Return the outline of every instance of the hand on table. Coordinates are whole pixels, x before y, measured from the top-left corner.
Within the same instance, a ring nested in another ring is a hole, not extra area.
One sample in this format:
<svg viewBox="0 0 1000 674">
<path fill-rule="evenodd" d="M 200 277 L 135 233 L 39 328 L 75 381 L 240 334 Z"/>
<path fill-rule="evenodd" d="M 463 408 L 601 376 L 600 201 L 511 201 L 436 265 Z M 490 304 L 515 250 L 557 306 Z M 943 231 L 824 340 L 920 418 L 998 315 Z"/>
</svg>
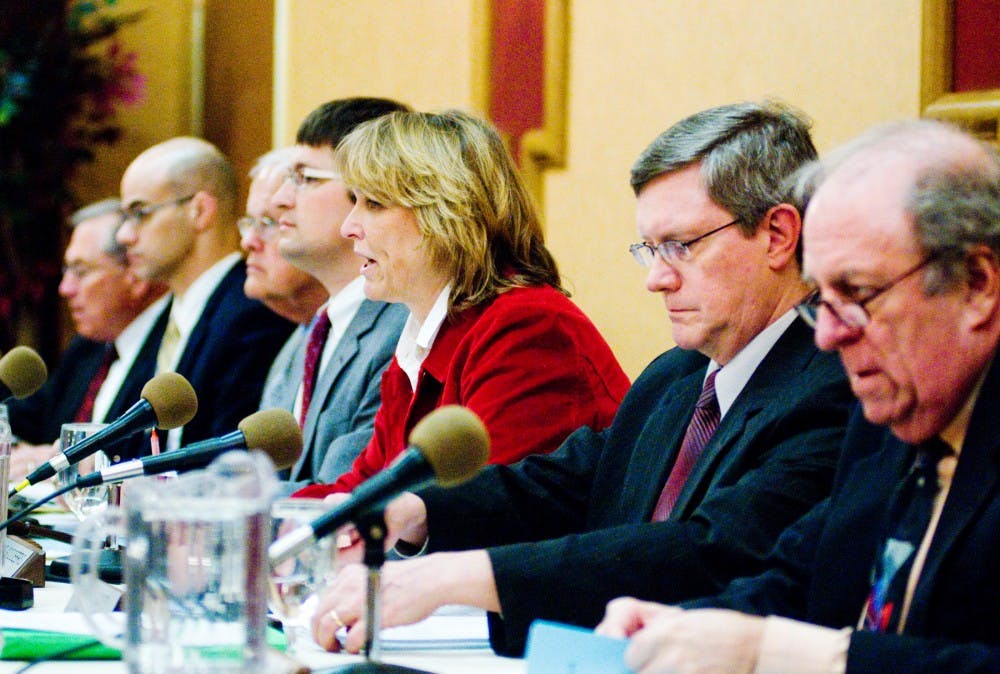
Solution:
<svg viewBox="0 0 1000 674">
<path fill-rule="evenodd" d="M 765 619 L 728 610 L 704 609 L 686 611 L 678 608 L 626 598 L 610 601 L 603 621 L 597 628 L 597 633 L 619 637 L 630 637 L 631 641 L 625 653 L 625 663 L 638 674 L 670 673 L 675 674 L 706 674 L 710 672 L 728 672 L 738 674 L 749 674 L 756 667 Z"/>
</svg>

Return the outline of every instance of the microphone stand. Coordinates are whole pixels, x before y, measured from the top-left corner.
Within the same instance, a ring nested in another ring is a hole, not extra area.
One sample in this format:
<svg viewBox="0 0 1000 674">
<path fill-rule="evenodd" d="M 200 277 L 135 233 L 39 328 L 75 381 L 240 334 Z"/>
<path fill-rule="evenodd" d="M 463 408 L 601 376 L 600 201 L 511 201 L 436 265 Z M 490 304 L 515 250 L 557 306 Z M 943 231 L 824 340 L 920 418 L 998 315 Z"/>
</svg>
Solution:
<svg viewBox="0 0 1000 674">
<path fill-rule="evenodd" d="M 423 670 L 415 669 L 399 665 L 380 663 L 381 651 L 379 643 L 380 619 L 380 576 L 381 568 L 385 561 L 384 542 L 386 531 L 382 508 L 375 508 L 356 518 L 355 525 L 365 543 L 364 563 L 367 568 L 367 577 L 366 614 L 365 661 L 330 670 L 339 674 L 431 674 Z"/>
</svg>

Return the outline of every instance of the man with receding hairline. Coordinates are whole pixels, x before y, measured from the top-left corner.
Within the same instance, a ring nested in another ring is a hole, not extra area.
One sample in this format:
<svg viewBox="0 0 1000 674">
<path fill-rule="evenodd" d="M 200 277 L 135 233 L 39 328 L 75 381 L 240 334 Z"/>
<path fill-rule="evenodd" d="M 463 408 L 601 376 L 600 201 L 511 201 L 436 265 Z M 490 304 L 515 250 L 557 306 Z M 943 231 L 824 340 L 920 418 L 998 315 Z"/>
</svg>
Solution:
<svg viewBox="0 0 1000 674">
<path fill-rule="evenodd" d="M 156 351 L 165 321 L 157 321 L 165 306 L 164 285 L 140 279 L 128 268 L 124 250 L 114 239 L 121 217 L 118 199 L 105 199 L 78 210 L 70 218 L 71 234 L 64 256 L 64 272 L 58 291 L 66 301 L 77 335 L 72 339 L 42 388 L 27 399 L 9 401 L 12 431 L 22 440 L 11 456 L 11 476 L 23 476 L 51 457 L 57 449 L 51 444 L 59 437 L 62 423 L 77 421 L 112 421 L 137 400 L 142 387 L 152 375 Z M 142 450 L 142 438 L 132 438 L 105 449 L 113 460 L 133 458 Z"/>
<path fill-rule="evenodd" d="M 229 160 L 213 145 L 199 138 L 181 137 L 165 141 L 142 152 L 127 168 L 121 182 L 123 222 L 117 234 L 118 241 L 127 247 L 129 264 L 139 277 L 167 284 L 172 296 L 169 316 L 157 357 L 157 371 L 176 371 L 189 380 L 198 395 L 198 411 L 191 423 L 169 433 L 168 449 L 188 443 L 232 432 L 243 418 L 257 410 L 268 367 L 294 326 L 242 292 L 247 270 L 239 250 L 239 236 L 235 226 L 240 210 L 236 177 Z"/>
<path fill-rule="evenodd" d="M 1000 360 L 1000 158 L 996 150 L 949 126 L 924 120 L 892 124 L 871 130 L 807 169 L 801 184 L 813 194 L 804 221 L 804 272 L 818 288 L 799 308 L 800 316 L 814 327 L 817 346 L 838 353 L 860 404 L 850 421 L 832 494 L 783 534 L 760 575 L 732 582 L 721 594 L 677 607 L 620 599 L 610 603 L 600 631 L 613 636 L 632 636 L 624 661 L 637 674 L 721 671 L 751 673 L 1000 672 L 1000 621 L 996 620 L 1000 585 Z"/>
</svg>

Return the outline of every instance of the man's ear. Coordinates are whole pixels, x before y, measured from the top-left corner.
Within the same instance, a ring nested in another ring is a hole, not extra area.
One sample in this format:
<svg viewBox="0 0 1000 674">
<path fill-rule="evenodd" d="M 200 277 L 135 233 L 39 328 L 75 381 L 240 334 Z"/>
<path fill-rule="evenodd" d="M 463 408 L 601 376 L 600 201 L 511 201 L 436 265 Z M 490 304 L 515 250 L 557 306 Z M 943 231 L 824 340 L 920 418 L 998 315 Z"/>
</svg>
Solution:
<svg viewBox="0 0 1000 674">
<path fill-rule="evenodd" d="M 213 195 L 206 191 L 199 191 L 193 197 L 189 205 L 196 231 L 200 232 L 209 229 L 213 225 L 216 213 L 218 209 L 218 199 Z"/>
<path fill-rule="evenodd" d="M 800 241 L 802 230 L 802 219 L 798 209 L 788 203 L 781 203 L 768 210 L 764 217 L 764 223 L 768 236 L 768 256 L 769 266 L 775 271 L 781 270 L 796 262 L 796 252 Z"/>
<path fill-rule="evenodd" d="M 1000 259 L 995 251 L 986 246 L 977 246 L 967 252 L 964 262 L 966 278 L 964 291 L 970 320 L 969 327 L 975 329 L 991 324 L 1000 319 L 1000 268 Z"/>
</svg>

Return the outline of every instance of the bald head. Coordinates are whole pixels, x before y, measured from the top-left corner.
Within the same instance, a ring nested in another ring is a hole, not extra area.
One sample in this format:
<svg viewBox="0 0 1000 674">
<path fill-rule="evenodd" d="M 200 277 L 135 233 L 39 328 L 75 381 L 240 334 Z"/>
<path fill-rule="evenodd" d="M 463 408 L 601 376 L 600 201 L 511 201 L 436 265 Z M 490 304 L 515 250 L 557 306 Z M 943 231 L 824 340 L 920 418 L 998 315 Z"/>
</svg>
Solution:
<svg viewBox="0 0 1000 674">
<path fill-rule="evenodd" d="M 952 127 L 931 121 L 911 121 L 879 127 L 831 153 L 803 179 L 815 188 L 805 216 L 805 272 L 815 280 L 823 301 L 816 315 L 816 342 L 823 350 L 838 350 L 853 389 L 869 422 L 887 425 L 904 442 L 918 443 L 938 435 L 955 448 L 962 445 L 978 381 L 1000 347 L 1000 163 L 994 150 Z"/>
<path fill-rule="evenodd" d="M 181 295 L 198 276 L 227 254 L 238 250 L 238 237 L 234 227 L 238 211 L 236 177 L 230 161 L 212 144 L 198 138 L 178 137 L 153 146 L 136 157 L 126 170 L 121 183 L 121 199 L 126 218 L 118 233 L 118 242 L 127 247 L 130 264 L 140 277 L 165 282 L 174 293 Z"/>
</svg>

